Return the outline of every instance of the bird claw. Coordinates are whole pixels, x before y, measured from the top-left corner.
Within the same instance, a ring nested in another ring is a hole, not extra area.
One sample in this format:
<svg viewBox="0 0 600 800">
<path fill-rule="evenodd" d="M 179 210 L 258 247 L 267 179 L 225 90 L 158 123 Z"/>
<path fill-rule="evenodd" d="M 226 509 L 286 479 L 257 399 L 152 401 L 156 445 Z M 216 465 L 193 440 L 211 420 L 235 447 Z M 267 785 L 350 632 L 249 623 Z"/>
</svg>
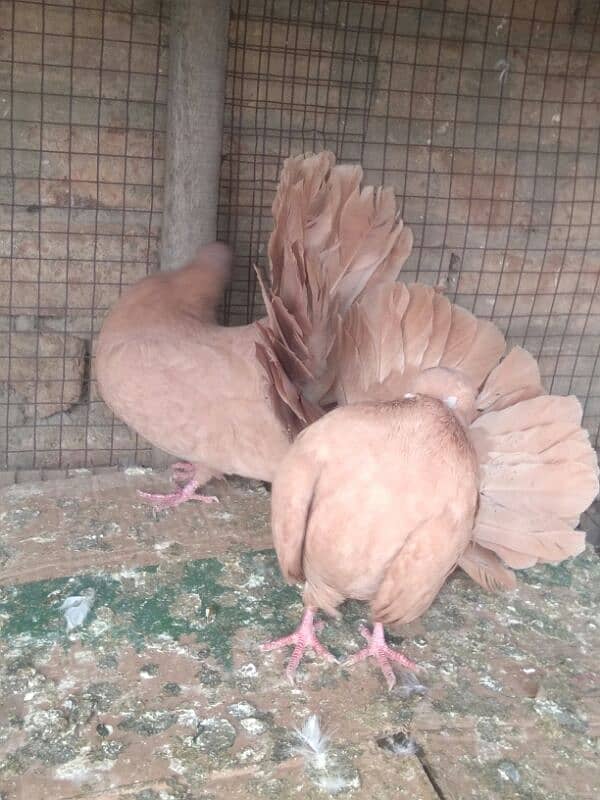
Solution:
<svg viewBox="0 0 600 800">
<path fill-rule="evenodd" d="M 172 508 L 191 500 L 202 502 L 208 504 L 220 502 L 216 496 L 207 496 L 195 493 L 199 485 L 196 481 L 190 481 L 183 487 L 171 493 L 165 494 L 158 494 L 141 491 L 138 490 L 138 494 L 148 502 L 151 503 L 155 512 L 159 511 L 166 508 Z"/>
<path fill-rule="evenodd" d="M 375 623 L 372 634 L 364 625 L 359 628 L 359 632 L 367 641 L 367 646 L 356 653 L 347 657 L 344 662 L 344 666 L 349 666 L 371 657 L 375 658 L 386 680 L 390 691 L 395 687 L 396 677 L 390 662 L 397 663 L 414 672 L 419 672 L 418 666 L 408 658 L 391 647 L 386 643 L 382 623 Z"/>
<path fill-rule="evenodd" d="M 306 649 L 310 647 L 315 653 L 331 663 L 337 663 L 337 659 L 317 639 L 316 633 L 324 627 L 324 621 L 314 622 L 314 612 L 310 609 L 305 609 L 301 622 L 296 631 L 289 635 L 261 644 L 261 650 L 268 651 L 282 648 L 289 645 L 294 645 L 294 649 L 286 668 L 286 675 L 290 683 L 293 684 L 295 674 Z"/>
</svg>

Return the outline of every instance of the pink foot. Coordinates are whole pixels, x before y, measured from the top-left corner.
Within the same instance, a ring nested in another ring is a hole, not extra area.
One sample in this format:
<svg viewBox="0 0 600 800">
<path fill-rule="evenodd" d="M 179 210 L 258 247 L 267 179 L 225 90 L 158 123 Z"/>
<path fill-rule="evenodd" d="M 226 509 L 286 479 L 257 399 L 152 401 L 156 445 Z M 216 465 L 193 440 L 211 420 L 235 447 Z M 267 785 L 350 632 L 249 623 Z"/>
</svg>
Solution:
<svg viewBox="0 0 600 800">
<path fill-rule="evenodd" d="M 385 677 L 390 690 L 395 686 L 396 678 L 390 662 L 396 662 L 413 671 L 418 671 L 417 665 L 409 659 L 389 646 L 386 642 L 382 623 L 375 623 L 372 634 L 366 627 L 361 626 L 359 631 L 368 643 L 367 647 L 348 657 L 345 662 L 346 665 L 351 665 L 371 657 L 376 659 Z"/>
<path fill-rule="evenodd" d="M 296 671 L 306 648 L 310 647 L 319 655 L 331 662 L 336 662 L 335 658 L 317 639 L 316 632 L 320 631 L 324 626 L 323 622 L 314 623 L 314 609 L 306 608 L 300 624 L 295 632 L 289 635 L 263 644 L 260 648 L 265 651 L 270 651 L 290 645 L 295 645 L 294 650 L 286 668 L 286 674 L 290 682 L 293 683 Z"/>
<path fill-rule="evenodd" d="M 139 491 L 138 494 L 153 505 L 154 510 L 156 511 L 166 508 L 174 507 L 190 500 L 194 500 L 206 503 L 219 503 L 218 498 L 213 496 L 207 496 L 195 493 L 199 486 L 199 482 L 195 480 L 196 468 L 191 462 L 175 462 L 171 467 L 171 480 L 176 483 L 184 483 L 174 492 L 166 494 L 156 494 Z"/>
<path fill-rule="evenodd" d="M 193 500 L 205 503 L 219 503 L 218 497 L 213 496 L 207 496 L 200 494 L 196 494 L 196 490 L 200 487 L 198 481 L 190 478 L 185 484 L 174 492 L 167 494 L 157 494 L 140 491 L 137 491 L 139 495 L 152 504 L 155 511 L 163 509 L 177 506 L 188 501 Z M 173 467 L 173 477 L 176 481 L 178 475 L 184 472 L 184 470 L 177 470 L 178 464 Z M 190 470 L 185 471 L 188 475 Z M 193 476 L 193 466 L 191 470 Z"/>
</svg>

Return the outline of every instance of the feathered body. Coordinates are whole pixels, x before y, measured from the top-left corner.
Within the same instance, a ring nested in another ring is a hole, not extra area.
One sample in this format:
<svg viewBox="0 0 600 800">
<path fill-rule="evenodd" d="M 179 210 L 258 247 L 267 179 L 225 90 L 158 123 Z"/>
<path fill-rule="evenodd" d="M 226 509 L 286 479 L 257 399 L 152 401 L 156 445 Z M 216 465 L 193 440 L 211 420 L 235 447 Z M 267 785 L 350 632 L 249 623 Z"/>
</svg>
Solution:
<svg viewBox="0 0 600 800">
<path fill-rule="evenodd" d="M 339 604 L 348 597 L 370 602 L 375 620 L 384 623 L 405 623 L 417 618 L 427 609 L 470 542 L 479 489 L 477 457 L 464 430 L 454 414 L 439 400 L 423 396 L 403 400 L 378 403 L 360 403 L 334 410 L 302 433 L 282 462 L 272 489 L 272 519 L 275 545 L 285 578 L 305 581 L 304 602 L 334 615 Z"/>
<path fill-rule="evenodd" d="M 385 621 L 408 621 L 424 611 L 456 564 L 486 588 L 511 587 L 516 582 L 512 569 L 572 557 L 584 547 L 584 533 L 573 530 L 598 491 L 598 463 L 581 423 L 581 408 L 575 397 L 549 397 L 543 390 L 536 361 L 520 347 L 506 351 L 504 336 L 492 323 L 479 320 L 429 287 L 395 283 L 412 246 L 412 236 L 398 217 L 393 190 L 361 186 L 362 172 L 359 166 L 336 165 L 331 153 L 287 159 L 273 205 L 274 228 L 269 243 L 269 277 L 258 274 L 268 316 L 252 325 L 226 329 L 216 324 L 215 310 L 229 276 L 231 255 L 222 244 L 202 249 L 193 265 L 152 276 L 126 291 L 103 325 L 97 348 L 96 369 L 101 394 L 117 416 L 159 448 L 193 463 L 195 472 L 186 487 L 165 498 L 149 495 L 157 504 L 174 505 L 187 499 L 209 500 L 194 491 L 214 474 L 231 473 L 273 481 L 273 528 L 279 559 L 288 578 L 306 578 L 307 613 L 298 633 L 278 643 L 295 642 L 293 668 L 307 643 L 327 656 L 314 634 L 313 606 L 333 612 L 345 596 L 369 600 L 377 622 L 368 651 L 381 659 L 403 659 L 384 645 L 381 623 Z"/>
<path fill-rule="evenodd" d="M 305 614 L 297 633 L 267 645 L 267 650 L 291 643 L 297 645 L 287 670 L 291 677 L 307 645 L 327 656 L 315 635 L 313 616 L 318 607 L 332 614 L 345 597 L 369 601 L 375 624 L 373 633 L 363 630 L 369 646 L 352 658 L 376 657 L 391 687 L 395 680 L 389 661 L 415 666 L 385 643 L 382 624 L 411 621 L 428 609 L 450 572 L 459 566 L 486 589 L 511 588 L 516 584 L 513 570 L 542 562 L 557 562 L 583 551 L 586 534 L 573 529 L 598 492 L 598 463 L 586 432 L 581 427 L 582 408 L 575 397 L 553 397 L 544 393 L 536 361 L 524 350 L 515 347 L 503 358 L 507 344 L 498 328 L 451 303 L 429 286 L 397 284 L 369 289 L 341 316 L 331 357 L 336 366 L 329 399 L 342 406 L 303 431 L 285 457 L 273 483 L 272 520 L 275 545 L 283 573 L 290 580 L 305 580 Z"/>
<path fill-rule="evenodd" d="M 230 254 L 224 245 L 213 245 L 204 249 L 196 261 L 180 270 L 151 275 L 124 292 L 119 303 L 105 321 L 96 352 L 96 373 L 101 394 L 116 415 L 154 445 L 175 456 L 194 463 L 204 482 L 214 475 L 229 473 L 271 481 L 277 465 L 289 446 L 289 435 L 268 401 L 264 375 L 255 353 L 260 334 L 256 325 L 226 328 L 216 325 L 215 309 L 229 276 Z"/>
</svg>

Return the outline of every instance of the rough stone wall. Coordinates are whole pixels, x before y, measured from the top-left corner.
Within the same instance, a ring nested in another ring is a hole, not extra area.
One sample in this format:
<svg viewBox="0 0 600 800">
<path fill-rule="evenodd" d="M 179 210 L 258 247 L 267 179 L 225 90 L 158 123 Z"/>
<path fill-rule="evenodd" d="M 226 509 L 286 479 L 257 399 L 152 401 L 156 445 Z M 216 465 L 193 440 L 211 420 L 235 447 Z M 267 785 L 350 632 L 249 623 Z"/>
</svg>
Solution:
<svg viewBox="0 0 600 800">
<path fill-rule="evenodd" d="M 116 461 L 144 460 L 148 447 L 113 419 L 99 399 L 90 378 L 90 357 L 93 338 L 105 313 L 124 287 L 157 267 L 157 247 L 161 218 L 166 92 L 168 3 L 160 0 L 76 0 L 72 2 L 15 2 L 0 3 L 0 469 L 88 466 Z"/>
</svg>

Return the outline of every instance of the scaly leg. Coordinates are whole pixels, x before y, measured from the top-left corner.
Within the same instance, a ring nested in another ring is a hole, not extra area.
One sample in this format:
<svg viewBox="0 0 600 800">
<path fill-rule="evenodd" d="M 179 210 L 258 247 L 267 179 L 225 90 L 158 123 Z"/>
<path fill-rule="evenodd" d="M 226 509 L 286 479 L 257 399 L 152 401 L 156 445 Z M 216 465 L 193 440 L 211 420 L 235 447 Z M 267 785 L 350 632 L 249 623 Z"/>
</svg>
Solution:
<svg viewBox="0 0 600 800">
<path fill-rule="evenodd" d="M 335 658 L 319 641 L 315 634 L 325 626 L 323 622 L 314 623 L 315 608 L 306 608 L 303 614 L 301 622 L 295 632 L 289 635 L 263 644 L 260 649 L 267 651 L 278 649 L 290 645 L 295 645 L 293 652 L 286 669 L 286 674 L 291 683 L 293 683 L 295 673 L 306 648 L 310 647 L 319 655 L 331 662 L 336 662 Z"/>
<path fill-rule="evenodd" d="M 214 496 L 207 496 L 200 494 L 196 494 L 196 490 L 199 488 L 200 484 L 195 478 L 196 472 L 194 465 L 187 462 L 175 462 L 171 468 L 171 478 L 176 483 L 183 482 L 183 486 L 181 486 L 174 492 L 166 494 L 158 494 L 138 491 L 139 495 L 152 504 L 155 511 L 170 507 L 174 507 L 190 500 L 194 500 L 206 503 L 219 503 L 218 498 Z"/>
<path fill-rule="evenodd" d="M 389 646 L 386 642 L 382 623 L 375 623 L 372 634 L 364 625 L 360 627 L 359 632 L 368 642 L 367 647 L 348 657 L 345 662 L 346 665 L 351 665 L 371 657 L 375 658 L 385 677 L 390 690 L 395 686 L 396 678 L 390 662 L 396 662 L 413 671 L 418 671 L 417 665 L 409 659 Z"/>
<path fill-rule="evenodd" d="M 192 463 L 184 461 L 181 461 L 171 464 L 171 480 L 176 483 L 184 482 L 184 484 L 192 480 L 196 477 L 197 471 L 196 467 Z"/>
</svg>

